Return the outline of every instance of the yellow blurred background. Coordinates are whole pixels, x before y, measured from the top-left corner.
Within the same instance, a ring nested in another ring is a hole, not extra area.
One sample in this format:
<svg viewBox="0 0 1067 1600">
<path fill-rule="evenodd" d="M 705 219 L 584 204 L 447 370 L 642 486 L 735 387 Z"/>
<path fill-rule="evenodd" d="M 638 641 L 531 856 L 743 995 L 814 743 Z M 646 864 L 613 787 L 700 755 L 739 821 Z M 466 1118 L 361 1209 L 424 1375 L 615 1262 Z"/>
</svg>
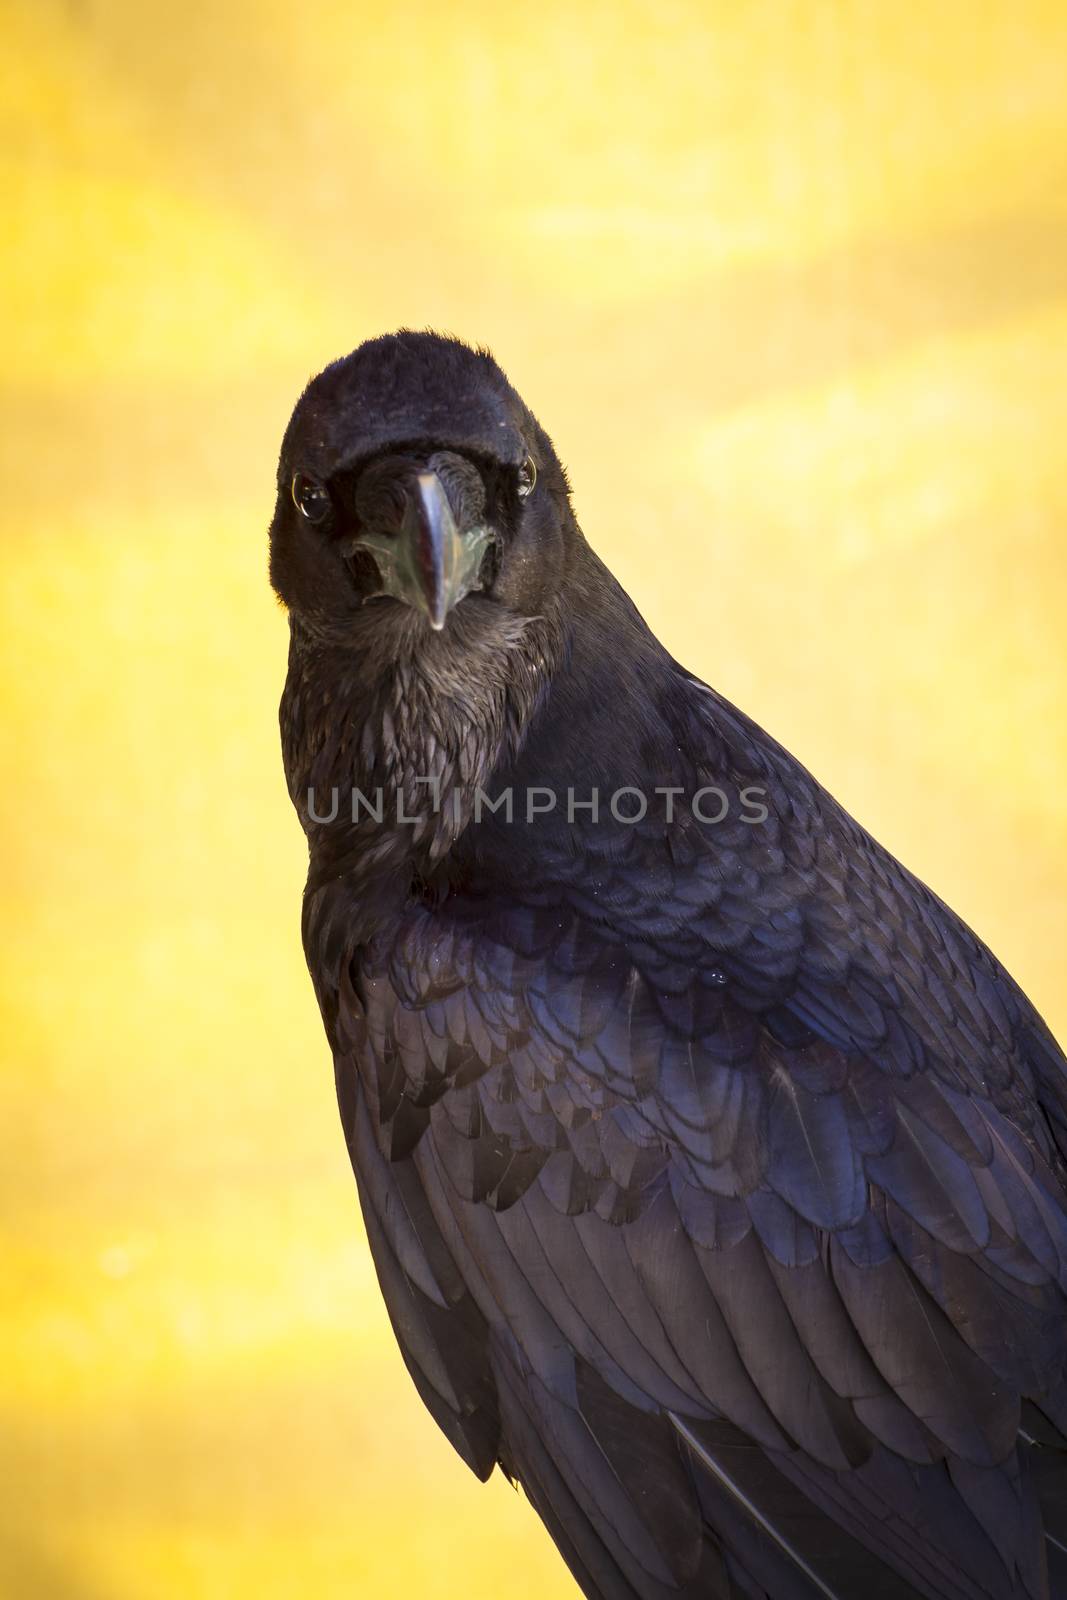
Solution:
<svg viewBox="0 0 1067 1600">
<path fill-rule="evenodd" d="M 303 843 L 284 793 L 275 731 L 287 628 L 267 588 L 265 536 L 281 429 L 308 375 L 386 327 L 433 324 L 492 346 L 570 464 L 582 525 L 674 653 L 759 718 L 992 942 L 1061 1035 L 1067 1034 L 1067 7 L 1050 4 L 544 0 L 537 6 L 100 0 L 3 0 L 0 60 L 4 246 L 2 288 L 2 906 L 0 1594 L 27 1600 L 562 1596 L 574 1589 L 532 1513 L 501 1479 L 480 1488 L 423 1414 L 393 1345 L 371 1270 L 334 1108 L 330 1066 L 298 942 Z"/>
</svg>

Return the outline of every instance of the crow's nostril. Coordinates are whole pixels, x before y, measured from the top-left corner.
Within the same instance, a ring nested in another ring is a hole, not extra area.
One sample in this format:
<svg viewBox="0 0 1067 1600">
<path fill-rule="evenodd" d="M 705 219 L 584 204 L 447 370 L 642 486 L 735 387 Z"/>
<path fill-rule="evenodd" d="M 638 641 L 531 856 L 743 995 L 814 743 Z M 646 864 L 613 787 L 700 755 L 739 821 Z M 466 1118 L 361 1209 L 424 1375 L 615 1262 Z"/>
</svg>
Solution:
<svg viewBox="0 0 1067 1600">
<path fill-rule="evenodd" d="M 429 457 L 428 466 L 436 475 L 441 483 L 456 519 L 463 527 L 484 520 L 486 502 L 486 488 L 481 472 L 471 461 L 453 451 L 438 451 Z"/>
<path fill-rule="evenodd" d="M 410 478 L 412 462 L 388 458 L 369 466 L 360 476 L 355 486 L 354 509 L 357 517 L 364 528 L 375 533 L 395 536 L 399 531 L 407 511 L 411 491 Z"/>
<path fill-rule="evenodd" d="M 378 565 L 373 556 L 367 549 L 357 547 L 344 557 L 344 564 L 358 591 L 365 594 L 378 593 L 381 588 L 381 575 Z"/>
<path fill-rule="evenodd" d="M 493 538 L 486 549 L 478 575 L 477 588 L 484 591 L 490 590 L 498 577 L 500 566 L 500 543 L 497 538 Z"/>
</svg>

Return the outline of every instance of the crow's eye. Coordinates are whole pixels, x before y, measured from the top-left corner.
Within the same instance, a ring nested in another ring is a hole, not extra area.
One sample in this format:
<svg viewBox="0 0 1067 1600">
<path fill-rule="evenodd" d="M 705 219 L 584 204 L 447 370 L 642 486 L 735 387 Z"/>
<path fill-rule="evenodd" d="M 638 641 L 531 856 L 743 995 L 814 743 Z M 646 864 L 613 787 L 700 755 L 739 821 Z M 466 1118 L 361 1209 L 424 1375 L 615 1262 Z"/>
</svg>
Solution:
<svg viewBox="0 0 1067 1600">
<path fill-rule="evenodd" d="M 303 516 L 313 523 L 318 523 L 324 520 L 332 505 L 328 489 L 317 480 L 303 473 L 296 473 L 292 480 L 291 491 L 294 504 Z"/>
<path fill-rule="evenodd" d="M 518 493 L 521 498 L 527 498 L 532 492 L 537 482 L 537 469 L 532 457 L 528 456 L 519 471 L 518 482 Z"/>
</svg>

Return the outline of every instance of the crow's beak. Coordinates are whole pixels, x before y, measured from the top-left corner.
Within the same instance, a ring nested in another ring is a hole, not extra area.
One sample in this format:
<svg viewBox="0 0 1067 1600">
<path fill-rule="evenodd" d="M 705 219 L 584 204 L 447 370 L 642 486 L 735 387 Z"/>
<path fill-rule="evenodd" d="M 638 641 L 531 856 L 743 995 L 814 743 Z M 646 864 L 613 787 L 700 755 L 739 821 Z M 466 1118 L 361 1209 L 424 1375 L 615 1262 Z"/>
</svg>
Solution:
<svg viewBox="0 0 1067 1600">
<path fill-rule="evenodd" d="M 490 528 L 480 525 L 462 532 L 457 527 L 451 508 L 439 478 L 433 471 L 420 471 L 413 480 L 404 517 L 396 536 L 372 535 L 358 542 L 373 555 L 380 569 L 383 591 L 425 613 L 434 630 L 441 630 L 451 609 L 478 584 L 483 555 L 493 536 Z"/>
</svg>

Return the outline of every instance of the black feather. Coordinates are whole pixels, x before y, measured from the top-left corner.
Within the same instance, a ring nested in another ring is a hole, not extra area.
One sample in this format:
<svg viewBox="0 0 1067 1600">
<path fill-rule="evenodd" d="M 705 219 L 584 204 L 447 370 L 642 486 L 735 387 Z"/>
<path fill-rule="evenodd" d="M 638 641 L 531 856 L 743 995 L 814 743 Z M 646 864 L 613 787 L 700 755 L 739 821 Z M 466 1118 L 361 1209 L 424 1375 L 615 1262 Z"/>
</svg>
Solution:
<svg viewBox="0 0 1067 1600">
<path fill-rule="evenodd" d="M 380 1282 L 404 1358 L 429 1409 L 467 1463 L 483 1477 L 497 1464 L 522 1485 L 589 1600 L 1065 1600 L 1067 1590 L 1067 1066 L 1045 1026 L 984 944 L 880 846 L 770 737 L 669 658 L 580 534 L 552 444 L 488 354 L 430 334 L 400 333 L 365 345 L 309 385 L 284 437 L 272 531 L 271 578 L 290 610 L 292 643 L 281 721 L 287 782 L 310 845 L 303 942 L 335 1059 L 338 1097 Z M 416 562 L 389 588 L 377 564 L 412 535 L 415 484 L 435 475 L 459 539 L 491 550 L 437 631 L 418 598 L 437 568 Z M 288 493 L 294 472 L 320 480 L 329 514 L 312 525 Z M 315 796 L 385 793 L 381 819 L 343 803 L 329 822 Z M 623 787 L 646 796 L 646 815 L 613 814 L 608 800 Z M 694 798 L 702 787 L 734 801 L 713 825 Z M 755 790 L 767 814 L 755 823 L 737 808 Z M 537 490 L 523 494 L 525 457 L 537 464 Z M 527 796 L 539 790 L 554 806 L 528 816 Z M 477 793 L 513 804 L 478 814 Z"/>
</svg>

